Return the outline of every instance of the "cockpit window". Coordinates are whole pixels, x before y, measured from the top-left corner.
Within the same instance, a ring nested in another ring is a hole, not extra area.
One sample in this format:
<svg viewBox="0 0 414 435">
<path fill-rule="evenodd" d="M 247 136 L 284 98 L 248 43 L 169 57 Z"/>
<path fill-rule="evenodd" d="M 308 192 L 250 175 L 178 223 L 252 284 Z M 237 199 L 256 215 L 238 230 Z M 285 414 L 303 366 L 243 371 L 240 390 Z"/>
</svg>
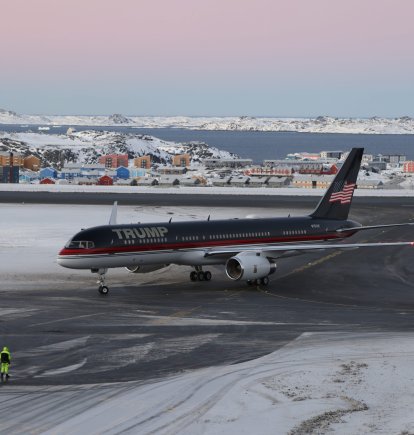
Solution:
<svg viewBox="0 0 414 435">
<path fill-rule="evenodd" d="M 90 241 L 84 241 L 70 240 L 66 245 L 65 247 L 69 249 L 91 249 L 95 247 L 94 242 Z"/>
</svg>

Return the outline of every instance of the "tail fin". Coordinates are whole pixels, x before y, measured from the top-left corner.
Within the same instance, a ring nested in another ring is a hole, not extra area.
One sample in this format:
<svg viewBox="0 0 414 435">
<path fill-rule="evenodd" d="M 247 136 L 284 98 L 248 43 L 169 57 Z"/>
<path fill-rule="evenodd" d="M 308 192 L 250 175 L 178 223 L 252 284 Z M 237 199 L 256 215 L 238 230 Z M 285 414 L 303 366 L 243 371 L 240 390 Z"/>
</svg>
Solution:
<svg viewBox="0 0 414 435">
<path fill-rule="evenodd" d="M 343 220 L 347 219 L 350 208 L 358 174 L 364 149 L 362 148 L 353 148 L 349 154 L 343 165 L 330 186 L 314 211 L 310 216 L 313 218 L 322 218 Z"/>
</svg>

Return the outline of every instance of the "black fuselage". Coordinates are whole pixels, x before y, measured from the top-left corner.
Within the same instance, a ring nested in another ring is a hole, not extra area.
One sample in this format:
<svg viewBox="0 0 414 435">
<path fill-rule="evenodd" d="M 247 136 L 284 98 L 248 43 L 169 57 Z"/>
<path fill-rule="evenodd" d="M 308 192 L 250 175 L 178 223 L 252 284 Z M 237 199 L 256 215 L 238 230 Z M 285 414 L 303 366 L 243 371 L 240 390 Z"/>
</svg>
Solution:
<svg viewBox="0 0 414 435">
<path fill-rule="evenodd" d="M 142 224 L 108 225 L 95 227 L 84 230 L 76 234 L 61 252 L 60 255 L 102 253 L 111 253 L 133 251 L 139 251 L 176 250 L 192 248 L 203 248 L 234 245 L 241 247 L 245 245 L 258 244 L 262 245 L 279 243 L 324 241 L 338 239 L 350 236 L 353 232 L 337 232 L 338 229 L 359 227 L 358 223 L 348 220 L 317 219 L 309 217 L 291 217 L 285 218 L 242 219 L 195 221 Z"/>
</svg>

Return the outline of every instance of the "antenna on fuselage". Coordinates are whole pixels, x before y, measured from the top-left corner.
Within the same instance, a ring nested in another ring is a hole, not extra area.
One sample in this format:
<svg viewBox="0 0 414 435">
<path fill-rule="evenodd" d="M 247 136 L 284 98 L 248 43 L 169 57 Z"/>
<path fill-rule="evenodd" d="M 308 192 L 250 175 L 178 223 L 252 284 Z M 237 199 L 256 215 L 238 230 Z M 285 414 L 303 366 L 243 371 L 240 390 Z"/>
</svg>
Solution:
<svg viewBox="0 0 414 435">
<path fill-rule="evenodd" d="M 172 217 L 170 217 L 169 223 L 173 222 L 172 221 Z"/>
<path fill-rule="evenodd" d="M 109 225 L 116 225 L 117 221 L 117 201 L 115 201 L 113 205 L 109 222 Z"/>
<path fill-rule="evenodd" d="M 207 221 L 210 221 L 210 214 L 207 219 Z"/>
</svg>

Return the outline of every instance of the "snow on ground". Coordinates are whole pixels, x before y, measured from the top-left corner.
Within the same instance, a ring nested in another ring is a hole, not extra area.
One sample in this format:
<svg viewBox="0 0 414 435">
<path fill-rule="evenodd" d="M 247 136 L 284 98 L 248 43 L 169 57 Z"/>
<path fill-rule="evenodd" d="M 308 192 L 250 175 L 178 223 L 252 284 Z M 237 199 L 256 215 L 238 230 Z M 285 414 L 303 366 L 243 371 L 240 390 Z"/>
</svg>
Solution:
<svg viewBox="0 0 414 435">
<path fill-rule="evenodd" d="M 0 124 L 21 124 L 60 125 L 109 126 L 131 126 L 139 128 L 177 128 L 211 130 L 265 131 L 286 131 L 332 133 L 398 134 L 414 134 L 414 119 L 409 117 L 391 118 L 381 118 L 377 117 L 367 118 L 337 118 L 326 116 L 321 116 L 314 118 L 284 118 L 239 116 L 231 117 L 198 117 L 178 116 L 168 117 L 130 116 L 126 118 L 122 116 L 97 116 L 23 115 L 0 109 Z"/>
<path fill-rule="evenodd" d="M 35 433 L 96 434 L 106 433 L 209 434 L 298 434 L 335 432 L 339 434 L 362 433 L 405 434 L 414 433 L 414 407 L 412 399 L 414 392 L 414 338 L 412 334 L 396 333 L 335 333 L 306 333 L 280 350 L 261 358 L 240 364 L 201 369 L 141 385 L 136 383 L 71 387 L 25 387 L 1 386 L 0 401 L 13 402 L 16 408 L 21 409 L 25 432 Z M 1 287 L 10 291 L 15 280 L 28 280 L 55 279 L 57 273 L 70 276 L 73 272 L 59 267 L 55 262 L 57 252 L 72 234 L 82 227 L 107 223 L 111 211 L 105 206 L 18 204 L 1 204 L 2 222 L 7 222 L 7 233 L 0 241 Z M 177 220 L 206 218 L 206 208 L 162 207 L 137 207 L 119 207 L 119 222 L 167 221 L 171 216 Z M 219 208 L 213 211 L 213 218 L 245 215 L 247 210 Z M 19 423 L 6 418 L 0 419 L 0 432 L 9 433 L 8 427 Z M 275 212 L 267 209 L 257 211 L 267 216 Z M 77 367 L 67 366 L 67 370 L 76 371 Z M 278 210 L 283 215 L 288 211 Z"/>
<path fill-rule="evenodd" d="M 204 194 L 241 195 L 250 195 L 254 196 L 258 195 L 281 196 L 311 196 L 322 197 L 327 189 L 285 188 L 272 188 L 228 187 L 204 186 L 206 187 L 188 186 L 160 187 L 156 186 L 96 186 L 62 185 L 16 184 L 0 184 L 0 191 L 7 192 L 69 192 L 102 193 L 136 193 L 159 194 L 193 194 L 200 195 Z M 357 189 L 354 194 L 357 197 L 410 197 L 414 196 L 414 185 L 410 184 L 411 189 Z"/>
<path fill-rule="evenodd" d="M 81 387 L 45 387 L 39 392 L 32 388 L 21 388 L 15 392 L 11 386 L 2 389 L 2 400 L 12 400 L 16 407 L 25 407 L 30 396 L 38 409 L 52 409 L 47 419 L 27 410 L 31 418 L 25 420 L 25 429 L 30 432 L 77 434 L 128 433 L 197 435 L 224 434 L 287 434 L 291 435 L 335 433 L 340 434 L 410 434 L 414 432 L 414 407 L 412 399 L 414 392 L 414 338 L 412 334 L 396 333 L 307 333 L 275 352 L 258 359 L 239 364 L 201 369 L 141 385 L 134 383 Z M 17 424 L 5 418 L 0 423 L 0 430 L 7 432 L 8 424 Z"/>
</svg>

